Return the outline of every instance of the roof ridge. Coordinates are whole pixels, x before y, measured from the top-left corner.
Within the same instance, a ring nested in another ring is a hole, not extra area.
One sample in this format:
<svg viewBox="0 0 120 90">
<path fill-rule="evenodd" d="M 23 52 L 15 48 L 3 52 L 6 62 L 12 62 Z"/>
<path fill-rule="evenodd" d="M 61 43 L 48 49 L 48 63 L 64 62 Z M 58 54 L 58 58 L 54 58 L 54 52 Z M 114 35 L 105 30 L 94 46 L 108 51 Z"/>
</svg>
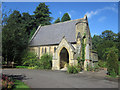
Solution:
<svg viewBox="0 0 120 90">
<path fill-rule="evenodd" d="M 49 25 L 41 26 L 42 27 L 50 26 L 51 25 L 55 25 L 59 24 L 66 23 L 73 21 L 75 21 L 80 20 L 85 18 L 78 18 L 80 19 L 71 20 L 63 22 L 55 23 Z"/>
</svg>

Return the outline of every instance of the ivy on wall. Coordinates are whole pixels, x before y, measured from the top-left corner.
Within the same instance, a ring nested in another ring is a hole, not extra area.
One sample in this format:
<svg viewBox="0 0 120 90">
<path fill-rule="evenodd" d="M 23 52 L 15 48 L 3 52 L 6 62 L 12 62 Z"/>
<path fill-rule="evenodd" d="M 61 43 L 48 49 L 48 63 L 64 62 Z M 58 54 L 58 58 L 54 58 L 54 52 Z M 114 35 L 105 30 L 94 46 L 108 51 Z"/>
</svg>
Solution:
<svg viewBox="0 0 120 90">
<path fill-rule="evenodd" d="M 85 47 L 86 45 L 84 41 L 86 36 L 86 33 L 84 33 L 84 37 L 83 37 L 82 41 L 81 45 L 82 43 L 82 60 L 85 61 Z"/>
<path fill-rule="evenodd" d="M 84 38 L 82 40 L 82 60 L 85 61 L 85 49 Z"/>
</svg>

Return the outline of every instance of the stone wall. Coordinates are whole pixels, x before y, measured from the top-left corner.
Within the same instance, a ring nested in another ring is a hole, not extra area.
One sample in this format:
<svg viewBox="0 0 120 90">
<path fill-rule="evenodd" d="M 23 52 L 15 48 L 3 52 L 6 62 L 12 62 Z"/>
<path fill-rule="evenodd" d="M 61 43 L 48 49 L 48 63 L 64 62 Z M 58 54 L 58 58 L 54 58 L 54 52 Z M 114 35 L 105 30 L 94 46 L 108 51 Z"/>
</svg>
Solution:
<svg viewBox="0 0 120 90">
<path fill-rule="evenodd" d="M 49 46 L 39 46 L 33 47 L 29 47 L 30 51 L 32 51 L 36 53 L 39 58 L 45 53 L 51 54 L 53 56 L 55 51 L 54 48 L 56 48 L 57 50 L 58 45 L 53 45 Z M 46 49 L 46 50 L 45 51 L 45 49 Z"/>
</svg>

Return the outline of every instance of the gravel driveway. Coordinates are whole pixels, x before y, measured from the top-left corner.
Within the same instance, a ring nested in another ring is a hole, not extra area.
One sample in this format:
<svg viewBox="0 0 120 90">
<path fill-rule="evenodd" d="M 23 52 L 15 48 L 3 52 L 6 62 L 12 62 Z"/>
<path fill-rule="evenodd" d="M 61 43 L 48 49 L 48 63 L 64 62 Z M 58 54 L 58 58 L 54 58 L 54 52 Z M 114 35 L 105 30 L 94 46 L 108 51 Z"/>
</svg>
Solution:
<svg viewBox="0 0 120 90">
<path fill-rule="evenodd" d="M 32 88 L 118 88 L 118 82 L 112 81 L 111 81 L 104 79 L 104 77 L 95 76 L 88 74 L 87 74 L 83 72 L 84 73 L 74 74 L 69 74 L 65 72 L 61 71 L 53 71 L 49 70 L 45 71 L 46 70 L 36 70 L 20 69 L 4 69 L 1 71 L 5 74 L 12 75 L 14 78 L 19 79 L 23 81 L 29 86 Z"/>
</svg>

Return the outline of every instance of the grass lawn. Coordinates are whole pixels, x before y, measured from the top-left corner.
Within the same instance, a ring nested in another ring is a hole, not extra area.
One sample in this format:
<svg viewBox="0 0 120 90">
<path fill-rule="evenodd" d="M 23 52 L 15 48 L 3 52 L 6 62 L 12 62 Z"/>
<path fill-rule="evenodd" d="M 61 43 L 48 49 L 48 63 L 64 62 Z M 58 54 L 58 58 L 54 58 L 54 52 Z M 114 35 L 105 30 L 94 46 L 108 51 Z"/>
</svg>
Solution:
<svg viewBox="0 0 120 90">
<path fill-rule="evenodd" d="M 14 85 L 15 83 L 15 87 L 12 89 L 15 90 L 21 89 L 30 90 L 29 86 L 28 86 L 23 82 L 19 80 L 15 80 Z"/>
<path fill-rule="evenodd" d="M 28 66 L 16 66 L 16 68 L 28 68 Z"/>
</svg>

